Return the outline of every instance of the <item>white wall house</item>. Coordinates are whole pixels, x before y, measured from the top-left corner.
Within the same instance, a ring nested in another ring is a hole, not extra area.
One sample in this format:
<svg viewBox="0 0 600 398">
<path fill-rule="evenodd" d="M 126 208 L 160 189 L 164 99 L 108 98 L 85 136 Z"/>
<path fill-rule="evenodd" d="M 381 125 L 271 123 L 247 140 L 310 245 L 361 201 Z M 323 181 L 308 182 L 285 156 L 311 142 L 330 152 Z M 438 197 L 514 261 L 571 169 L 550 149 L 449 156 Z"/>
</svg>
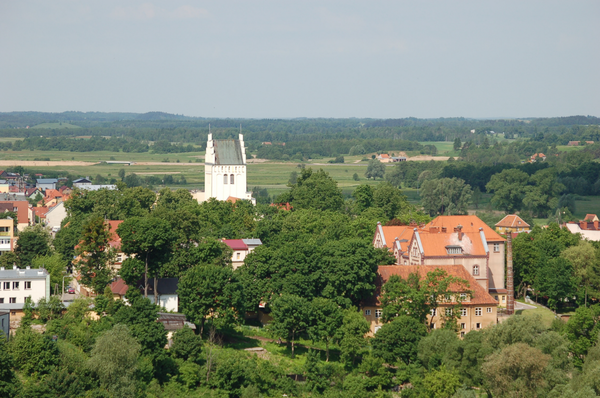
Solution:
<svg viewBox="0 0 600 398">
<path fill-rule="evenodd" d="M 157 304 L 168 311 L 178 312 L 178 296 L 177 292 L 178 282 L 178 278 L 158 278 L 158 297 Z M 154 302 L 154 278 L 148 278 L 148 297 L 153 304 Z"/>
<path fill-rule="evenodd" d="M 60 202 L 60 203 L 52 207 L 47 211 L 46 216 L 46 224 L 51 230 L 54 233 L 58 232 L 61 226 L 62 221 L 67 217 L 67 210 L 65 209 L 64 202 Z"/>
<path fill-rule="evenodd" d="M 213 140 L 212 134 L 209 134 L 207 144 L 205 159 L 205 191 L 202 200 L 207 200 L 211 198 L 215 198 L 219 200 L 225 201 L 230 197 L 255 201 L 247 190 L 246 163 L 246 156 L 243 138 L 243 134 L 239 134 L 239 140 Z"/>
<path fill-rule="evenodd" d="M 37 302 L 43 297 L 48 300 L 50 297 L 50 274 L 44 269 L 31 269 L 28 267 L 25 269 L 20 269 L 15 266 L 11 269 L 0 268 L 0 310 L 7 310 L 11 312 L 11 316 L 19 318 L 23 315 L 23 307 L 27 298 L 30 298 L 33 302 Z"/>
</svg>

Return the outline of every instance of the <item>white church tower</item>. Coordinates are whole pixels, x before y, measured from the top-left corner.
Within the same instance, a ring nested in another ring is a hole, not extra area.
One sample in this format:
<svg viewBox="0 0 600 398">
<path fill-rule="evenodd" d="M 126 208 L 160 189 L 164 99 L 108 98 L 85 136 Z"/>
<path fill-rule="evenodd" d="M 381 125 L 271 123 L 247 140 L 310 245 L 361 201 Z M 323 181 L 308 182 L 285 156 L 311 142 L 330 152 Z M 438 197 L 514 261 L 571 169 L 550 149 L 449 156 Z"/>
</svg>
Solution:
<svg viewBox="0 0 600 398">
<path fill-rule="evenodd" d="M 211 132 L 208 137 L 205 159 L 205 187 L 204 200 L 211 198 L 224 201 L 233 198 L 250 200 L 255 204 L 255 199 L 251 197 L 251 192 L 247 192 L 246 167 L 246 155 L 243 138 L 243 134 L 239 134 L 239 140 L 230 139 L 226 140 L 213 140 Z"/>
</svg>

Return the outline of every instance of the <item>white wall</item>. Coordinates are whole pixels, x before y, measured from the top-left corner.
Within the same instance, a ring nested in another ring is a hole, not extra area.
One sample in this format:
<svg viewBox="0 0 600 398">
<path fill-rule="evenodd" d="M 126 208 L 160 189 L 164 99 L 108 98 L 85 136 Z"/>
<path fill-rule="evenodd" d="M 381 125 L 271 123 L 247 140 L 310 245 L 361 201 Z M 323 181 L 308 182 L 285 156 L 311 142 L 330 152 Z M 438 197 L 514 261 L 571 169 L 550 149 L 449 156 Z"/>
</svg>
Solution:
<svg viewBox="0 0 600 398">
<path fill-rule="evenodd" d="M 177 312 L 178 310 L 178 300 L 177 295 L 159 295 L 158 298 L 158 304 L 159 306 L 164 308 L 168 311 L 173 311 Z M 153 304 L 154 302 L 154 295 L 148 295 L 148 297 Z"/>
<path fill-rule="evenodd" d="M 49 275 L 43 279 L 33 279 L 26 276 L 14 278 L 0 278 L 0 297 L 4 299 L 4 304 L 10 304 L 10 298 L 16 298 L 16 304 L 25 304 L 25 297 L 31 297 L 32 300 L 37 303 L 42 296 L 49 300 L 49 288 L 47 291 L 47 284 L 49 284 Z M 25 289 L 25 282 L 31 282 L 31 289 Z M 19 282 L 19 287 L 15 289 L 14 286 L 14 282 Z M 9 289 L 5 289 L 5 282 L 9 283 L 10 285 Z M 0 276 L 2 272 L 0 271 Z"/>
</svg>

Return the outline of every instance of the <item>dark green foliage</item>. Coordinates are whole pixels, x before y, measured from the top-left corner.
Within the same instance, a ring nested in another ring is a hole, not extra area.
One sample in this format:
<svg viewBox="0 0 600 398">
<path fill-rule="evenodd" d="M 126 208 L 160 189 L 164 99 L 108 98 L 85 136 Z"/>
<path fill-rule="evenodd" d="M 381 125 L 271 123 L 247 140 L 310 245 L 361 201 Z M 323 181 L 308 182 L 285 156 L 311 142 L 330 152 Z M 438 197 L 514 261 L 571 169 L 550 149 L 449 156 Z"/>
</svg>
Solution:
<svg viewBox="0 0 600 398">
<path fill-rule="evenodd" d="M 111 264 L 114 260 L 115 254 L 114 249 L 110 246 L 110 242 L 115 231 L 111 231 L 109 224 L 105 223 L 104 219 L 100 217 L 89 218 L 89 221 L 83 225 L 82 238 L 75 252 L 79 259 L 75 265 L 81 276 L 81 283 L 86 286 L 90 287 L 97 293 L 102 293 L 113 277 Z"/>
<path fill-rule="evenodd" d="M 367 171 L 366 169 L 365 176 L 368 180 L 369 179 L 373 178 L 374 180 L 378 178 L 382 178 L 383 180 L 386 170 L 385 165 L 378 160 L 376 159 L 371 159 L 368 164 Z"/>
<path fill-rule="evenodd" d="M 169 351 L 174 358 L 179 358 L 188 361 L 188 360 L 196 363 L 200 363 L 203 344 L 201 336 L 195 334 L 193 330 L 187 326 L 173 334 L 173 343 Z"/>
<path fill-rule="evenodd" d="M 448 215 L 467 214 L 467 209 L 472 193 L 471 185 L 465 184 L 464 180 L 454 178 L 442 178 L 429 180 L 424 182 L 421 188 L 421 198 L 424 209 L 432 216 L 439 215 Z"/>
<path fill-rule="evenodd" d="M 29 375 L 36 374 L 49 374 L 59 363 L 59 352 L 56 343 L 52 341 L 50 337 L 34 332 L 28 327 L 21 327 L 11 339 L 9 347 L 16 368 Z"/>
<path fill-rule="evenodd" d="M 15 396 L 19 388 L 19 381 L 13 370 L 13 366 L 15 365 L 13 358 L 9 350 L 8 345 L 4 336 L 0 336 L 0 396 L 7 397 Z"/>
<path fill-rule="evenodd" d="M 573 362 L 576 367 L 581 368 L 588 352 L 591 347 L 598 342 L 598 336 L 600 332 L 600 305 L 596 304 L 588 308 L 582 307 L 578 308 L 573 316 L 569 320 L 563 329 L 563 333 L 570 343 L 569 350 L 573 356 Z"/>
<path fill-rule="evenodd" d="M 27 228 L 19 234 L 19 239 L 15 252 L 18 257 L 21 266 L 30 266 L 34 258 L 38 256 L 45 256 L 51 254 L 50 243 L 50 235 L 41 224 L 39 224 Z"/>
<path fill-rule="evenodd" d="M 273 323 L 270 330 L 277 336 L 284 338 L 291 343 L 291 356 L 294 357 L 294 345 L 296 337 L 307 329 L 310 324 L 310 303 L 305 299 L 295 295 L 285 294 L 274 300 L 272 304 L 272 311 Z"/>
<path fill-rule="evenodd" d="M 301 170 L 301 174 L 298 178 L 296 184 L 291 185 L 291 190 L 279 196 L 275 201 L 279 203 L 290 202 L 295 209 L 307 209 L 330 210 L 336 211 L 341 209 L 343 203 L 343 199 L 341 191 L 337 186 L 337 182 L 332 179 L 329 174 L 321 169 L 315 172 L 310 168 Z"/>
<path fill-rule="evenodd" d="M 417 361 L 418 344 L 422 337 L 426 335 L 426 329 L 425 325 L 414 318 L 403 315 L 397 317 L 392 321 L 383 325 L 376 334 L 372 341 L 373 355 L 384 360 L 389 364 L 394 364 L 401 361 L 408 365 Z"/>
</svg>

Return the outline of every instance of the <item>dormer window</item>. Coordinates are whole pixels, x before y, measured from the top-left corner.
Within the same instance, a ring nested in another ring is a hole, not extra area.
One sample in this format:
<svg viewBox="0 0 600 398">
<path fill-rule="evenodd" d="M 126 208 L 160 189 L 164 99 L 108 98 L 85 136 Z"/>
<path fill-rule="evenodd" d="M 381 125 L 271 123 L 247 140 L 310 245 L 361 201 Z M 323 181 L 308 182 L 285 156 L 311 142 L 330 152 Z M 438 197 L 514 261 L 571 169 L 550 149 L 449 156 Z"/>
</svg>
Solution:
<svg viewBox="0 0 600 398">
<path fill-rule="evenodd" d="M 446 246 L 447 254 L 462 254 L 462 247 L 458 246 Z"/>
</svg>

